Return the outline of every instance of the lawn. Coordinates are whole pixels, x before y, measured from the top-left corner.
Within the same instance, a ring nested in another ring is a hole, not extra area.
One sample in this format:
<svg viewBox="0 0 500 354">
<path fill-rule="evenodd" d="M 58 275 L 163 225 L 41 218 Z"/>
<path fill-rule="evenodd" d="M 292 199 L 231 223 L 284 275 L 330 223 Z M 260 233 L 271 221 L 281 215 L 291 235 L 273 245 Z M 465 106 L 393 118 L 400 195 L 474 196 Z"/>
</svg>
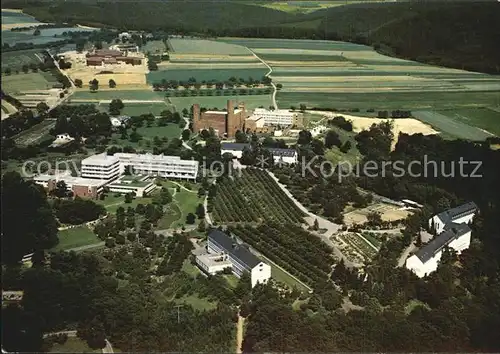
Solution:
<svg viewBox="0 0 500 354">
<path fill-rule="evenodd" d="M 127 139 L 124 140 L 120 139 L 122 134 L 116 133 L 113 134 L 111 140 L 111 145 L 122 146 L 129 146 L 146 150 L 152 150 L 154 146 L 153 143 L 154 137 L 158 136 L 160 138 L 166 137 L 169 141 L 175 138 L 179 138 L 181 131 L 178 124 L 170 124 L 163 127 L 159 127 L 155 125 L 150 127 L 144 126 L 137 129 L 137 133 L 141 135 L 142 139 L 138 142 L 131 142 Z"/>
<path fill-rule="evenodd" d="M 161 92 L 156 92 L 152 90 L 136 90 L 104 90 L 93 92 L 87 89 L 78 89 L 71 98 L 72 101 L 77 100 L 87 101 L 90 102 L 94 100 L 96 101 L 105 100 L 119 99 L 124 100 L 139 100 L 137 101 L 146 100 L 157 100 L 161 101 L 164 100 L 164 94 Z"/>
<path fill-rule="evenodd" d="M 217 307 L 217 303 L 208 301 L 207 299 L 202 299 L 195 295 L 190 295 L 186 296 L 186 295 L 179 299 L 175 299 L 176 304 L 185 304 L 189 306 L 191 306 L 195 309 L 201 311 L 209 311 L 214 309 Z M 181 310 L 182 312 L 182 307 Z"/>
<path fill-rule="evenodd" d="M 300 291 L 304 292 L 308 292 L 310 289 L 304 284 L 284 270 L 280 268 L 274 263 L 260 253 L 259 257 L 271 267 L 271 277 L 277 281 L 283 283 L 293 289 L 295 287 Z"/>
<path fill-rule="evenodd" d="M 1 81 L 3 90 L 9 93 L 18 93 L 26 91 L 35 90 L 44 90 L 51 89 L 56 81 L 49 73 L 38 72 L 36 73 L 30 72 L 26 74 L 22 72 L 18 74 L 14 73 L 10 75 L 2 75 Z"/>
<path fill-rule="evenodd" d="M 193 104 L 198 103 L 200 107 L 224 109 L 228 100 L 232 100 L 238 102 L 245 102 L 245 109 L 251 110 L 261 106 L 266 108 L 272 105 L 272 95 L 254 95 L 250 96 L 209 96 L 187 97 L 171 97 L 168 99 L 175 107 L 177 111 L 181 111 L 185 108 L 189 110 Z"/>
<path fill-rule="evenodd" d="M 163 79 L 167 80 L 188 81 L 189 78 L 194 77 L 199 82 L 212 80 L 225 81 L 232 77 L 248 79 L 250 76 L 254 79 L 260 79 L 269 71 L 264 65 L 260 68 L 243 68 L 233 69 L 229 68 L 225 69 L 220 68 L 216 69 L 215 68 L 197 69 L 196 68 L 190 69 L 183 68 L 173 69 L 168 69 L 153 71 L 147 74 L 147 82 L 151 84 L 154 83 L 160 83 Z M 250 65 L 254 65 L 252 62 Z"/>
<path fill-rule="evenodd" d="M 169 45 L 175 53 L 209 54 L 220 55 L 220 54 L 233 55 L 248 55 L 248 51 L 246 48 L 239 45 L 223 43 L 221 42 L 208 40 L 194 39 L 183 39 L 173 38 L 168 41 Z"/>
<path fill-rule="evenodd" d="M 59 242 L 53 249 L 57 251 L 66 250 L 78 247 L 97 243 L 101 242 L 93 232 L 86 226 L 81 226 L 61 231 L 58 232 Z"/>
<path fill-rule="evenodd" d="M 478 127 L 486 130 L 489 132 L 500 136 L 500 111 L 496 111 L 485 107 L 481 107 L 477 108 L 461 108 L 449 110 L 438 111 L 438 112 L 463 123 L 469 125 Z"/>
<path fill-rule="evenodd" d="M 139 203 L 144 205 L 149 204 L 153 201 L 151 197 L 146 197 L 140 198 L 138 197 L 133 199 L 131 203 L 125 203 L 125 199 L 124 195 L 120 195 L 117 193 L 110 192 L 107 197 L 103 200 L 97 200 L 96 203 L 103 205 L 108 213 L 116 213 L 116 211 L 120 206 L 126 209 L 129 207 L 136 208 Z"/>
<path fill-rule="evenodd" d="M 168 209 L 167 213 L 163 216 L 158 225 L 158 229 L 179 228 L 186 224 L 186 218 L 189 213 L 195 213 L 198 204 L 203 204 L 203 198 L 199 198 L 196 192 L 189 192 L 183 189 L 179 189 L 181 190 L 176 192 L 173 198 L 173 202 L 168 205 Z M 165 185 L 170 186 L 167 182 Z M 196 223 L 200 222 L 197 219 Z"/>
<path fill-rule="evenodd" d="M 237 285 L 239 281 L 239 279 L 236 275 L 232 274 L 224 274 L 223 277 L 224 277 L 231 288 L 236 288 Z"/>
<path fill-rule="evenodd" d="M 100 349 L 94 350 L 88 347 L 88 345 L 84 341 L 79 338 L 75 337 L 68 337 L 67 342 L 62 345 L 55 343 L 52 347 L 50 352 L 57 353 L 100 353 L 103 351 Z"/>
</svg>

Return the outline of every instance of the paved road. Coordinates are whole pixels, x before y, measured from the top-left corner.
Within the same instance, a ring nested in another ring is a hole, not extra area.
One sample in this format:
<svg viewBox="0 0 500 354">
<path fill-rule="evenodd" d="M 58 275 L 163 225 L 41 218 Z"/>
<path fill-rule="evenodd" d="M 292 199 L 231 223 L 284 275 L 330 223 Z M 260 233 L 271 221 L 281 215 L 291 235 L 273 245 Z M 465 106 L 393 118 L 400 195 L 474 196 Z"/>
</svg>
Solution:
<svg viewBox="0 0 500 354">
<path fill-rule="evenodd" d="M 411 252 L 417 249 L 417 248 L 414 243 L 411 243 L 403 252 L 400 257 L 398 261 L 398 267 L 403 267 L 405 264 L 406 260 Z"/>
<path fill-rule="evenodd" d="M 193 193 L 198 193 L 195 191 L 191 190 L 187 188 L 181 184 L 177 182 L 173 181 L 169 181 L 172 183 L 178 186 L 182 189 L 188 192 Z"/>
<path fill-rule="evenodd" d="M 44 334 L 43 337 L 45 338 L 52 335 L 67 334 L 69 338 L 70 337 L 76 337 L 77 335 L 77 331 L 58 331 L 60 332 L 55 332 Z M 105 338 L 106 345 L 102 350 L 103 353 L 114 353 L 111 343 L 106 339 Z"/>
<path fill-rule="evenodd" d="M 95 248 L 101 247 L 105 245 L 105 242 L 103 241 L 101 242 L 100 242 L 88 245 L 82 246 L 77 247 L 65 250 L 67 252 L 73 251 L 76 252 L 82 251 Z"/>
<path fill-rule="evenodd" d="M 247 48 L 251 53 L 269 69 L 269 72 L 264 76 L 269 77 L 273 70 L 271 66 L 270 66 L 254 52 L 251 49 Z M 271 80 L 271 84 L 273 88 L 272 101 L 275 110 L 276 109 L 277 111 L 278 107 L 276 100 L 277 88 L 275 84 Z"/>
</svg>

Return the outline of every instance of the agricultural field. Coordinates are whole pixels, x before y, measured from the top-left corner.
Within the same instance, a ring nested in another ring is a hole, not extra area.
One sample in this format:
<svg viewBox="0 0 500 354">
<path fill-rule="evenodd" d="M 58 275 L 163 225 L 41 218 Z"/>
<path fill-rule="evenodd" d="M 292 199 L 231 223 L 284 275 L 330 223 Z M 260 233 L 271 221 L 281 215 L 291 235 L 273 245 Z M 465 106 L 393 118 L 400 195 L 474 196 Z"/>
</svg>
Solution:
<svg viewBox="0 0 500 354">
<path fill-rule="evenodd" d="M 248 47 L 258 56 L 273 68 L 271 77 L 275 83 L 280 83 L 284 86 L 277 94 L 278 105 L 282 108 L 302 103 L 310 107 L 334 108 L 339 109 L 357 108 L 363 110 L 371 108 L 376 110 L 391 109 L 403 109 L 429 111 L 436 111 L 450 118 L 437 117 L 423 120 L 448 135 L 471 139 L 488 137 L 487 133 L 476 133 L 482 129 L 498 134 L 499 127 L 497 115 L 500 104 L 500 79 L 496 76 L 428 65 L 411 61 L 385 56 L 364 45 L 330 41 L 254 39 L 220 38 L 224 42 Z M 459 134 L 453 132 L 459 128 L 452 128 L 450 123 L 437 124 L 429 121 L 442 120 L 464 123 L 463 131 L 471 126 L 470 132 Z M 450 115 L 440 110 L 459 110 Z M 481 129 L 473 132 L 475 126 Z"/>
<path fill-rule="evenodd" d="M 95 92 L 91 92 L 90 90 L 82 89 L 76 91 L 71 97 L 70 102 L 75 103 L 79 102 L 94 103 L 101 101 L 110 101 L 113 99 L 121 99 L 125 104 L 127 100 L 132 101 L 138 101 L 136 103 L 140 103 L 140 101 L 151 101 L 160 103 L 164 101 L 164 94 L 160 92 L 156 92 L 151 89 L 137 90 L 129 89 L 131 90 L 122 90 L 118 89 L 110 90 L 99 90 Z"/>
<path fill-rule="evenodd" d="M 195 68 L 197 67 L 189 68 L 176 68 L 152 71 L 147 74 L 147 82 L 150 84 L 159 83 L 163 80 L 167 80 L 188 81 L 189 78 L 194 77 L 198 82 L 214 80 L 219 81 L 225 81 L 232 77 L 248 79 L 249 78 L 258 79 L 260 80 L 269 70 L 263 65 L 251 68 L 246 67 L 235 69 L 227 68 L 226 64 L 221 68 Z"/>
<path fill-rule="evenodd" d="M 18 74 L 14 73 L 10 75 L 2 75 L 1 81 L 2 85 L 2 89 L 6 92 L 16 95 L 22 92 L 28 91 L 41 90 L 48 90 L 53 88 L 53 85 L 57 83 L 57 81 L 53 75 L 49 72 L 42 72 L 40 71 L 35 73 L 33 72 L 26 73 L 26 74 L 22 72 Z"/>
<path fill-rule="evenodd" d="M 132 116 L 136 116 L 150 113 L 156 116 L 160 115 L 162 111 L 166 110 L 175 111 L 175 108 L 165 102 L 142 102 L 144 103 L 136 102 L 132 103 L 126 102 L 123 109 L 121 110 L 121 114 L 126 115 Z M 69 105 L 94 104 L 96 108 L 102 112 L 109 112 L 109 101 L 78 101 L 69 102 Z"/>
<path fill-rule="evenodd" d="M 54 127 L 56 122 L 52 120 L 45 120 L 40 123 L 35 125 L 28 129 L 22 132 L 14 137 L 16 144 L 24 146 L 37 143 L 45 137 L 49 135 L 50 130 Z"/>
<path fill-rule="evenodd" d="M 22 50 L 18 51 L 6 52 L 2 53 L 1 63 L 2 71 L 5 71 L 6 68 L 10 68 L 13 71 L 17 70 L 21 71 L 23 65 L 28 65 L 32 63 L 39 64 L 41 61 L 40 51 L 36 49 L 32 49 L 30 50 Z"/>
<path fill-rule="evenodd" d="M 202 54 L 208 54 L 243 55 L 248 55 L 249 51 L 244 47 L 238 45 L 225 43 L 217 41 L 206 40 L 196 39 L 186 39 L 172 38 L 168 40 L 168 46 L 172 49 L 171 52 L 177 53 Z"/>
<path fill-rule="evenodd" d="M 441 111 L 447 113 L 445 115 L 436 111 L 422 111 L 412 111 L 413 116 L 420 120 L 429 124 L 436 129 L 445 133 L 445 137 L 458 138 L 481 141 L 494 135 L 471 124 L 474 124 L 480 126 L 488 125 L 489 129 L 493 128 L 493 131 L 499 132 L 500 128 L 500 113 L 497 113 L 498 118 L 487 123 L 484 120 L 479 122 L 475 121 L 470 123 L 464 119 L 458 117 L 452 113 L 454 110 Z"/>
<path fill-rule="evenodd" d="M 215 221 L 219 223 L 250 222 L 268 222 L 272 221 L 291 224 L 302 223 L 304 215 L 297 207 L 281 190 L 274 180 L 263 170 L 249 168 L 241 170 L 241 176 L 225 177 L 217 184 L 217 193 L 213 203 L 213 209 L 212 216 Z"/>
<path fill-rule="evenodd" d="M 245 109 L 254 109 L 261 106 L 268 108 L 272 103 L 272 99 L 271 95 L 247 95 L 245 96 L 209 96 L 187 97 L 169 97 L 167 101 L 176 107 L 176 111 L 180 112 L 185 108 L 189 110 L 193 104 L 198 103 L 201 107 L 222 109 L 226 107 L 227 100 L 232 100 L 238 102 L 245 102 Z"/>
<path fill-rule="evenodd" d="M 287 225 L 272 223 L 255 227 L 248 225 L 228 226 L 228 231 L 266 257 L 298 278 L 306 284 L 310 285 L 317 281 L 327 279 L 333 264 L 332 250 L 316 236 L 308 232 L 301 227 L 296 225 Z"/>
</svg>

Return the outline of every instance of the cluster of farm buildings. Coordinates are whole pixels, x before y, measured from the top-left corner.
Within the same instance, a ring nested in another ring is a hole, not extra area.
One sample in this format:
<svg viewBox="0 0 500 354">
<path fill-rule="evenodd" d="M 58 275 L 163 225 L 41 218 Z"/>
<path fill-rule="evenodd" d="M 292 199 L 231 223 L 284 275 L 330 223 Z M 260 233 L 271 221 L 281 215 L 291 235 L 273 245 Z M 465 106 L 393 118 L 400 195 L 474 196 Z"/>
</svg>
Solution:
<svg viewBox="0 0 500 354">
<path fill-rule="evenodd" d="M 129 50 L 124 51 L 115 49 L 98 49 L 90 52 L 85 55 L 86 61 L 87 66 L 101 66 L 105 64 L 109 64 L 114 65 L 122 62 L 122 63 L 134 65 L 141 65 L 144 59 L 142 57 L 129 55 Z"/>
</svg>

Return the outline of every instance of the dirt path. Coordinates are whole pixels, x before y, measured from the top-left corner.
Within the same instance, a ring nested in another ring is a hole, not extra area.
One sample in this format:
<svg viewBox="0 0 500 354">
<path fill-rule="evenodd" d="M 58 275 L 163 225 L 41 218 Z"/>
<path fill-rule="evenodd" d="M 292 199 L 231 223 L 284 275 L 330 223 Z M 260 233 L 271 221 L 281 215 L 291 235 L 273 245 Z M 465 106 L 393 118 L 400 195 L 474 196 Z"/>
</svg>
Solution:
<svg viewBox="0 0 500 354">
<path fill-rule="evenodd" d="M 236 353 L 242 353 L 243 334 L 244 324 L 245 319 L 241 316 L 238 313 L 238 318 L 236 336 Z"/>
<path fill-rule="evenodd" d="M 417 248 L 414 243 L 412 243 L 404 250 L 400 257 L 398 261 L 398 267 L 402 267 L 404 266 L 409 255 L 409 254 Z"/>
<path fill-rule="evenodd" d="M 251 53 L 269 69 L 269 71 L 265 76 L 265 77 L 269 77 L 271 74 L 273 70 L 271 66 L 270 66 L 254 52 L 249 48 L 247 48 Z M 279 109 L 276 101 L 277 88 L 275 84 L 271 80 L 271 84 L 273 88 L 272 101 L 275 110 Z"/>
</svg>

